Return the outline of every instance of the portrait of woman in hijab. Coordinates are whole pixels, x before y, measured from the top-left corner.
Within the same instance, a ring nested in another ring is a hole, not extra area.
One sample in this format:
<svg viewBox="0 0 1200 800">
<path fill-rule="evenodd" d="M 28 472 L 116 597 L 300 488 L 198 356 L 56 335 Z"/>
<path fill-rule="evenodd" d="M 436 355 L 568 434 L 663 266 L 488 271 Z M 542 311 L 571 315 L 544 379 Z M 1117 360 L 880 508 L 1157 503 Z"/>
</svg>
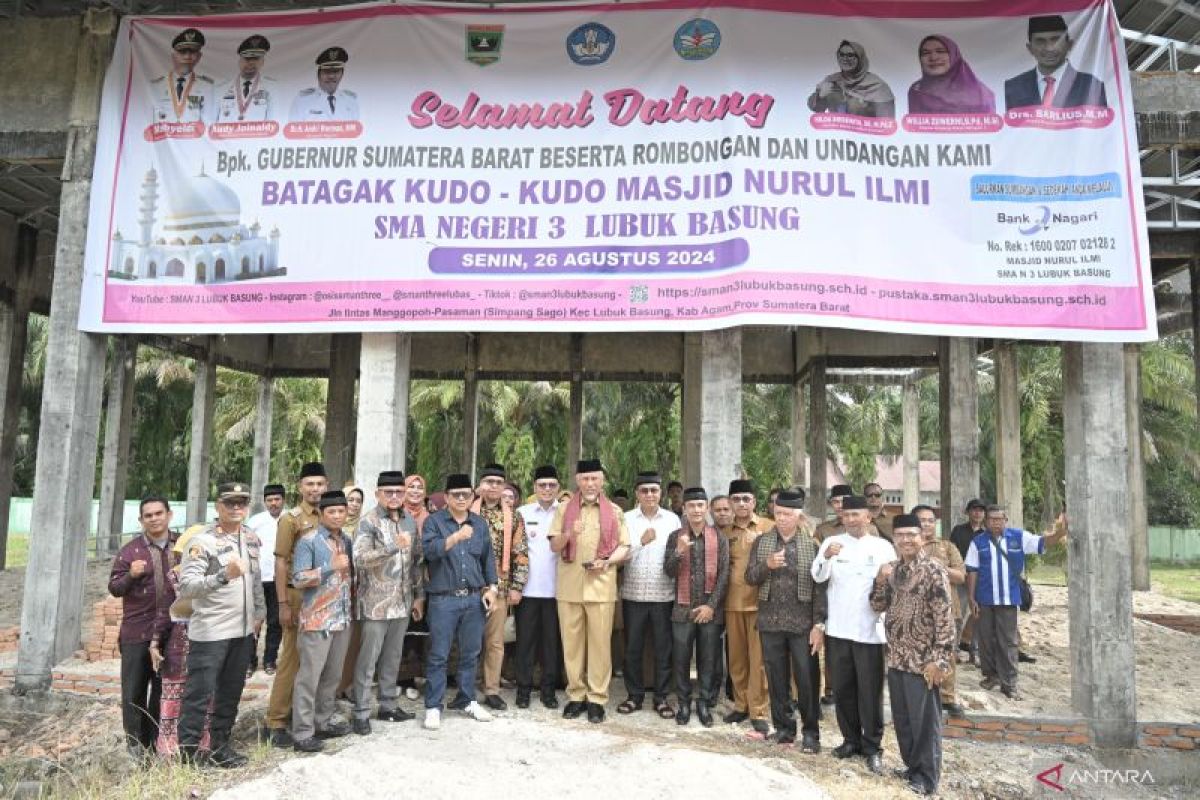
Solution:
<svg viewBox="0 0 1200 800">
<path fill-rule="evenodd" d="M 995 113 L 995 98 L 993 92 L 978 79 L 963 57 L 956 43 L 944 35 L 929 35 L 922 40 L 917 51 L 922 75 L 910 88 L 908 94 L 908 114 Z"/>
<path fill-rule="evenodd" d="M 869 61 L 863 46 L 858 43 L 844 40 L 837 46 L 836 55 L 839 71 L 826 76 L 808 98 L 808 107 L 815 112 L 835 112 L 867 117 L 895 118 L 895 98 L 888 84 L 879 77 L 869 71 Z"/>
</svg>

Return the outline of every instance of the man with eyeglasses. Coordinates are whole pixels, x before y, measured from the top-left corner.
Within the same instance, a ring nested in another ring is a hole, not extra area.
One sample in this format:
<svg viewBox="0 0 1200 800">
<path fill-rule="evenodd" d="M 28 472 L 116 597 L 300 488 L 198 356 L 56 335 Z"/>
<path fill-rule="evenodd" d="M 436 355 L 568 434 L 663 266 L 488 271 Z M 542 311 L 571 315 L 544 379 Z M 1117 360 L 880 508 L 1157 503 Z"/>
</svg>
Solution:
<svg viewBox="0 0 1200 800">
<path fill-rule="evenodd" d="M 754 554 L 758 537 L 769 528 L 755 513 L 756 497 L 752 480 L 737 479 L 730 482 L 728 494 L 733 513 L 732 525 L 727 537 L 730 561 L 730 574 L 725 616 L 729 671 L 733 687 L 734 709 L 723 717 L 725 723 L 740 723 L 750 719 L 754 732 L 765 737 L 769 730 L 767 720 L 769 701 L 761 643 L 757 627 L 759 587 L 746 582 L 746 570 Z"/>
<path fill-rule="evenodd" d="M 502 495 L 507 482 L 505 468 L 499 464 L 491 463 L 482 468 L 479 484 L 479 495 L 472 506 L 472 512 L 482 517 L 488 525 L 498 581 L 498 593 L 494 609 L 485 622 L 484 639 L 483 676 L 484 706 L 501 712 L 508 707 L 499 694 L 505 646 L 504 629 L 509 610 L 517 608 L 522 601 L 529 568 L 527 538 L 522 516 L 516 512 L 512 505 L 502 502 Z"/>
<path fill-rule="evenodd" d="M 424 559 L 415 519 L 404 510 L 405 477 L 402 471 L 383 471 L 377 477 L 376 506 L 360 520 L 352 546 L 356 578 L 358 618 L 362 621 L 361 642 L 354 673 L 352 730 L 357 735 L 370 734 L 371 682 L 378 673 L 378 720 L 401 723 L 412 719 L 414 715 L 399 707 L 397 682 L 409 620 L 421 621 L 424 611 Z"/>
<path fill-rule="evenodd" d="M 622 608 L 627 637 L 624 659 L 624 680 L 628 697 L 617 709 L 619 714 L 630 714 L 642 710 L 646 691 L 643 656 L 646 632 L 652 633 L 654 666 L 653 682 L 654 710 L 664 719 L 675 716 L 669 702 L 672 640 L 671 609 L 674 596 L 674 581 L 663 569 L 668 535 L 681 528 L 681 521 L 675 513 L 661 507 L 662 491 L 661 479 L 655 472 L 639 472 L 635 480 L 635 492 L 639 505 L 624 515 L 630 538 L 630 549 L 624 568 L 624 581 L 621 588 Z"/>
<path fill-rule="evenodd" d="M 259 563 L 261 545 L 256 535 L 242 524 L 248 509 L 250 495 L 246 484 L 226 483 L 219 486 L 216 507 L 218 519 L 193 536 L 181 565 L 178 596 L 192 601 L 192 613 L 188 626 L 189 648 L 186 679 L 178 728 L 178 738 L 181 756 L 186 763 L 199 763 L 199 745 L 211 701 L 210 752 L 207 762 L 222 768 L 236 768 L 247 764 L 248 758 L 234 749 L 230 740 L 254 644 L 253 633 L 265 618 L 266 612 Z"/>
<path fill-rule="evenodd" d="M 605 473 L 599 459 L 582 459 L 577 463 L 575 478 L 577 490 L 556 512 L 550 531 L 552 550 L 560 555 L 557 579 L 557 592 L 560 627 L 568 685 L 563 717 L 574 720 L 586 712 L 589 723 L 603 723 L 612 673 L 612 633 L 618 592 L 616 566 L 624 560 L 629 548 L 629 537 L 623 512 L 603 494 Z"/>
<path fill-rule="evenodd" d="M 475 494 L 470 477 L 464 474 L 453 474 L 447 477 L 444 492 L 447 506 L 429 515 L 422 528 L 422 546 L 429 569 L 429 581 L 426 591 L 431 642 L 427 665 L 424 729 L 440 730 L 449 654 L 453 642 L 458 644 L 457 696 L 451 707 L 480 722 L 492 721 L 493 717 L 475 698 L 475 680 L 483 636 L 485 614 L 496 613 L 498 592 L 496 569 L 488 523 L 469 509 Z"/>
<path fill-rule="evenodd" d="M 946 571 L 950 588 L 951 604 L 956 627 L 955 639 L 957 643 L 957 632 L 961 630 L 962 611 L 956 590 L 957 586 L 966 585 L 966 572 L 963 559 L 954 543 L 947 539 L 937 537 L 937 517 L 931 506 L 918 504 L 910 512 L 920 522 L 923 550 L 925 555 L 942 565 Z M 952 718 L 962 718 L 964 714 L 961 705 L 957 704 L 955 659 L 952 652 L 948 670 L 941 685 L 941 706 Z"/>
<path fill-rule="evenodd" d="M 539 658 L 541 665 L 540 699 L 544 707 L 555 710 L 558 706 L 556 692 L 559 677 L 560 647 L 556 594 L 558 555 L 551 550 L 548 534 L 557 508 L 560 485 L 557 469 L 551 464 L 536 467 L 534 474 L 535 501 L 517 508 L 524 525 L 528 547 L 528 575 L 521 601 L 515 608 L 517 679 L 516 703 L 518 708 L 529 708 L 533 682 L 534 664 Z"/>
<path fill-rule="evenodd" d="M 876 530 L 878 535 L 891 542 L 892 538 L 892 518 L 886 513 L 884 505 L 884 491 L 879 483 L 869 483 L 864 486 L 863 490 L 871 516 L 871 520 Z"/>
</svg>

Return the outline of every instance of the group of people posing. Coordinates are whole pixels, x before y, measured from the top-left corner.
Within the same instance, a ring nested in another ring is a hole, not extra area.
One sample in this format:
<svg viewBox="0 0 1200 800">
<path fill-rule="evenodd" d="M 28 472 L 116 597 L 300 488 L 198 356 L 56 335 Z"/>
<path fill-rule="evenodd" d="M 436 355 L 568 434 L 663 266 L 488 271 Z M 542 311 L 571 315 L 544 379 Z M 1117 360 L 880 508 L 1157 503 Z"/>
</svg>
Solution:
<svg viewBox="0 0 1200 800">
<path fill-rule="evenodd" d="M 626 695 L 616 710 L 626 716 L 650 708 L 663 719 L 712 727 L 727 664 L 734 705 L 722 721 L 749 725 L 746 735 L 813 754 L 820 752 L 821 658 L 843 742 L 831 751 L 836 758 L 864 757 L 871 772 L 882 773 L 883 685 L 887 682 L 905 779 L 917 794 L 937 791 L 943 688 L 952 686 L 964 610 L 951 584 L 969 586 L 985 682 L 1016 695 L 1016 612 L 1023 558 L 1065 535 L 1065 526 L 1044 537 L 1008 527 L 1003 508 L 991 506 L 963 559 L 952 542 L 938 538 L 934 509 L 920 505 L 909 514 L 885 515 L 877 484 L 856 497 L 848 486 L 835 486 L 828 497 L 835 516 L 816 525 L 805 513 L 802 489 L 773 491 L 769 517 L 758 515 L 752 481 L 733 480 L 726 495 L 710 497 L 702 487 L 683 489 L 674 511 L 663 506 L 663 479 L 651 472 L 637 474 L 634 507 L 627 512 L 607 497 L 601 462 L 583 459 L 575 466 L 574 491 L 564 492 L 555 466 L 537 467 L 532 501 L 525 504 L 499 464 L 485 466 L 476 482 L 463 473 L 446 477 L 439 508 L 432 510 L 423 478 L 392 471 L 379 473 L 373 507 L 361 514 L 363 490 L 329 491 L 323 465 L 306 463 L 297 482 L 299 504 L 286 512 L 279 484 L 263 490 L 267 510 L 245 523 L 250 495 L 244 483 L 219 486 L 215 521 L 174 536 L 167 500 L 149 496 L 140 503 L 143 531 L 114 558 L 109 590 L 125 599 L 121 638 L 124 727 L 132 754 L 178 755 L 189 762 L 236 768 L 247 761 L 230 739 L 246 676 L 256 662 L 257 635 L 270 616 L 263 665 L 275 675 L 262 735 L 274 745 L 315 753 L 328 737 L 371 734 L 371 720 L 402 723 L 416 716 L 400 706 L 400 669 L 410 622 L 427 623 L 423 727 L 438 730 L 446 707 L 482 723 L 508 707 L 500 692 L 508 617 L 515 618 L 516 706 L 529 708 L 535 688 L 544 707 L 559 708 L 560 666 L 565 670 L 564 718 L 604 722 L 614 668 L 614 623 L 620 617 L 625 636 L 622 668 Z M 335 715 L 339 686 L 349 691 L 352 709 L 348 722 Z M 456 691 L 447 704 L 447 684 L 453 657 Z"/>
</svg>

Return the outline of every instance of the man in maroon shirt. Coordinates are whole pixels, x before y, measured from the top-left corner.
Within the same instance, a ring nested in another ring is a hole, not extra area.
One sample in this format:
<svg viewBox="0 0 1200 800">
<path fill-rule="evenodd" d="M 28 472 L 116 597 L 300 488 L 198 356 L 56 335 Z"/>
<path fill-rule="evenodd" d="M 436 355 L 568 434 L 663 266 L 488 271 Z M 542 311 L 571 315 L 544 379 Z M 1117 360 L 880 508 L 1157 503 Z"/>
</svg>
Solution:
<svg viewBox="0 0 1200 800">
<path fill-rule="evenodd" d="M 141 499 L 139 515 L 143 533 L 125 545 L 113 560 L 108 589 L 113 596 L 122 598 L 123 615 L 119 633 L 121 661 L 122 715 L 128 750 L 135 759 L 142 760 L 153 751 L 158 729 L 161 683 L 150 653 L 151 642 L 162 629 L 170 625 L 169 609 L 176 596 L 166 577 L 171 567 L 171 550 L 175 537 L 169 529 L 172 515 L 165 497 L 153 495 Z"/>
</svg>

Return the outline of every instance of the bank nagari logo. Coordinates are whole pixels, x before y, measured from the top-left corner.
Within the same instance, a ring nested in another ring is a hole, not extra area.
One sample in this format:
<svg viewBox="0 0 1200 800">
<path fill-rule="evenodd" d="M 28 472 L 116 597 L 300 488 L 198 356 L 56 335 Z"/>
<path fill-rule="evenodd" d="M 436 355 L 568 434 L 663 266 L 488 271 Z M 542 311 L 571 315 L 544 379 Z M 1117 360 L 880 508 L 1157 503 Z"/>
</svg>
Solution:
<svg viewBox="0 0 1200 800">
<path fill-rule="evenodd" d="M 616 36 L 609 28 L 598 23 L 590 22 L 579 26 L 570 33 L 566 40 L 566 49 L 568 55 L 574 63 L 589 66 L 603 63 L 609 59 L 615 48 Z"/>
<path fill-rule="evenodd" d="M 721 42 L 721 33 L 716 24 L 706 19 L 697 18 L 686 22 L 677 29 L 674 36 L 674 47 L 679 56 L 685 60 L 694 61 L 705 60 L 717 52 Z"/>
<path fill-rule="evenodd" d="M 466 56 L 467 60 L 480 66 L 486 66 L 496 62 L 500 59 L 505 25 L 466 25 Z"/>
<path fill-rule="evenodd" d="M 1027 236 L 1046 230 L 1050 220 L 1051 212 L 1048 206 L 1043 205 L 1039 206 L 1040 218 L 1031 224 L 1019 228 L 1020 233 Z"/>
</svg>

